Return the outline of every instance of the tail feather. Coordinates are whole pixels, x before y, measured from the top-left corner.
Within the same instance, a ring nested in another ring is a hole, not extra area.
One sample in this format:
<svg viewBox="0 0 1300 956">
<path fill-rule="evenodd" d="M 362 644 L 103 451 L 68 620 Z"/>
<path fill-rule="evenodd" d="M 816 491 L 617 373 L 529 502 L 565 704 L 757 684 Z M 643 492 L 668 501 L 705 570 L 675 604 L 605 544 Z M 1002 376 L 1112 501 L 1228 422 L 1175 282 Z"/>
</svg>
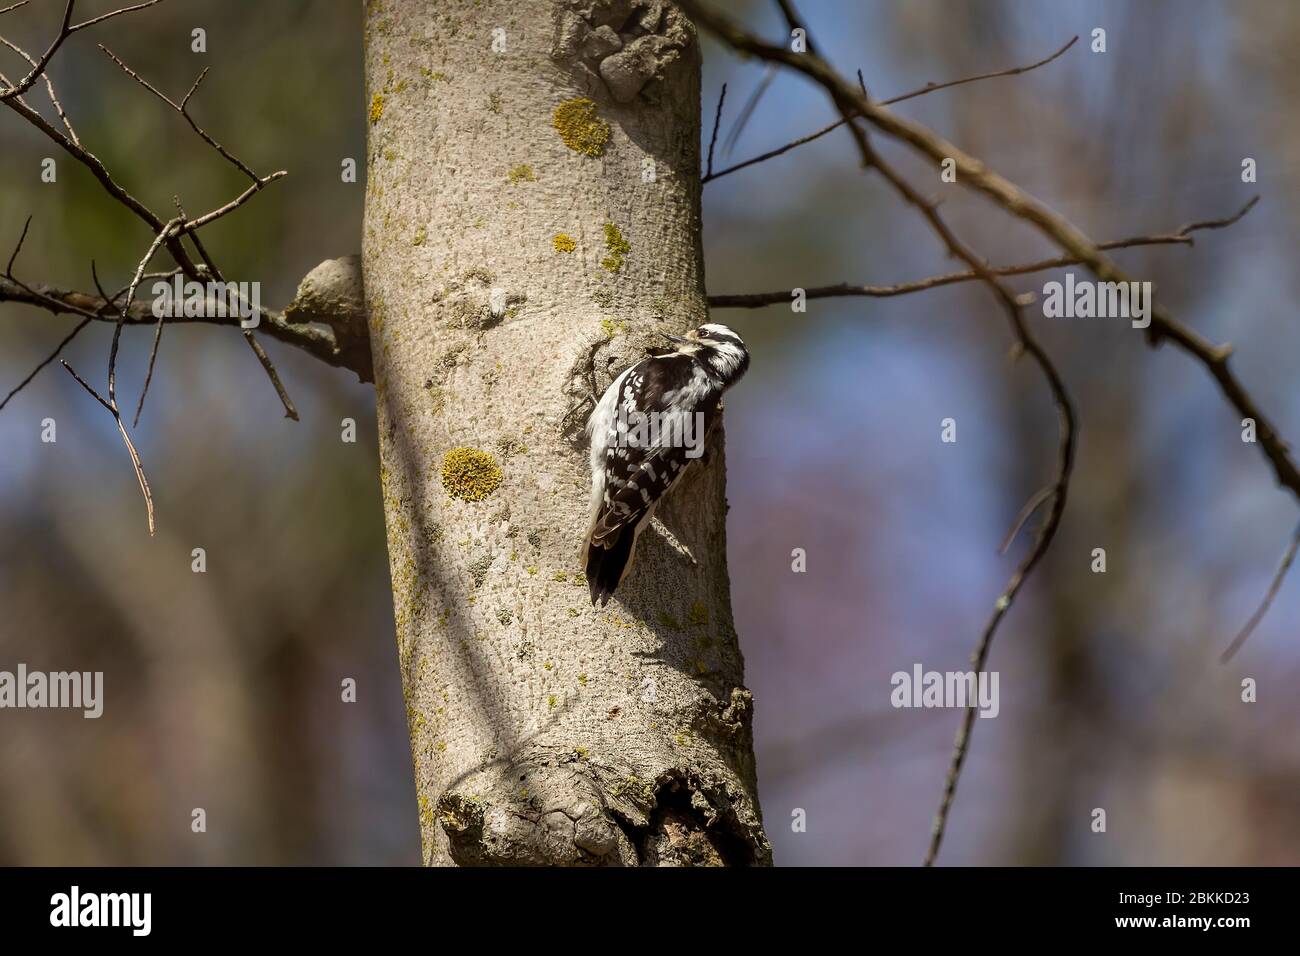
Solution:
<svg viewBox="0 0 1300 956">
<path fill-rule="evenodd" d="M 586 575 L 593 605 L 605 606 L 622 579 L 631 557 L 636 536 L 634 527 L 625 525 L 617 530 L 613 535 L 606 538 L 602 545 L 588 544 L 586 556 Z"/>
</svg>

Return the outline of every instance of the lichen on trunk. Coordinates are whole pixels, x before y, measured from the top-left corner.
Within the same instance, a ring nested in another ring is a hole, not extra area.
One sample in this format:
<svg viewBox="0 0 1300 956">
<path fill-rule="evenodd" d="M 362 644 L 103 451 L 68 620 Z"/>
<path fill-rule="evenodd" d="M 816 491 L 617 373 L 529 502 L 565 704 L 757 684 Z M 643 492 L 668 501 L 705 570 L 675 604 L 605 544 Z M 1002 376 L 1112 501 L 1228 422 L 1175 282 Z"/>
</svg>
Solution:
<svg viewBox="0 0 1300 956">
<path fill-rule="evenodd" d="M 706 455 L 676 487 L 639 543 L 635 568 L 607 609 L 592 608 L 576 555 L 585 525 L 589 479 L 575 405 L 672 333 L 706 320 L 700 239 L 699 50 L 694 28 L 673 6 L 656 0 L 566 2 L 372 0 L 366 10 L 366 56 L 369 172 L 363 262 L 380 425 L 381 465 L 400 663 L 407 704 L 425 860 L 432 864 L 709 865 L 771 862 L 757 803 L 751 732 L 752 706 L 732 618 L 725 554 L 725 472 L 722 428 L 713 431 Z"/>
</svg>

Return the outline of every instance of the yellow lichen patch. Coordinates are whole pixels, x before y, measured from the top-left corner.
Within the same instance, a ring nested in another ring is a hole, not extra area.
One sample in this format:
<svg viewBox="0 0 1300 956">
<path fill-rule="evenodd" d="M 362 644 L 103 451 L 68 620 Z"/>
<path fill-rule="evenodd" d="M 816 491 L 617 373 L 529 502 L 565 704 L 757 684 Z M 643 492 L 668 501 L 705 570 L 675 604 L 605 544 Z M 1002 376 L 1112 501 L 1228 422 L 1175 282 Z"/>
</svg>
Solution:
<svg viewBox="0 0 1300 956">
<path fill-rule="evenodd" d="M 570 253 L 576 250 L 577 246 L 576 240 L 564 233 L 560 233 L 553 237 L 552 242 L 555 251 L 561 253 Z"/>
<path fill-rule="evenodd" d="M 533 182 L 537 180 L 532 167 L 526 164 L 519 164 L 511 169 L 508 173 L 508 178 L 511 184 L 517 184 L 521 182 Z"/>
<path fill-rule="evenodd" d="M 503 475 L 495 458 L 486 452 L 468 447 L 457 447 L 447 452 L 444 458 L 441 475 L 443 486 L 451 497 L 469 501 L 482 501 L 500 486 Z"/>
<path fill-rule="evenodd" d="M 588 156 L 597 157 L 603 155 L 611 130 L 610 125 L 597 117 L 596 104 L 588 97 L 579 97 L 562 102 L 554 108 L 552 124 L 568 148 Z"/>
<path fill-rule="evenodd" d="M 382 93 L 377 93 L 373 95 L 369 111 L 369 119 L 372 125 L 376 123 L 382 118 L 384 110 L 385 98 Z"/>
<path fill-rule="evenodd" d="M 631 247 L 617 226 L 612 223 L 604 223 L 604 230 L 605 242 L 608 253 L 601 261 L 601 266 L 609 272 L 617 272 L 621 270 L 626 255 L 631 251 Z"/>
</svg>

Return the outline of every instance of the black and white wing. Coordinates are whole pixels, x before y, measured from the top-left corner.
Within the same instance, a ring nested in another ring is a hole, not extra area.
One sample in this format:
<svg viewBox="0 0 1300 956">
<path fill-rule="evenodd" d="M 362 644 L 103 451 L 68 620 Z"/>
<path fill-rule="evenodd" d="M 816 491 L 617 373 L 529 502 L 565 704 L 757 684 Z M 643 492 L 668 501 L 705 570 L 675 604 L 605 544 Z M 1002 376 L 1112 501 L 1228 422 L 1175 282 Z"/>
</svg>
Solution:
<svg viewBox="0 0 1300 956">
<path fill-rule="evenodd" d="M 685 442 L 670 438 L 698 434 L 701 443 L 716 414 L 719 391 L 689 355 L 672 355 L 650 357 L 626 370 L 607 390 L 589 421 L 593 482 L 590 520 L 584 544 L 584 562 L 593 603 L 604 605 L 630 568 L 637 536 L 658 503 L 697 456 Z M 655 416 L 659 426 L 653 437 L 646 428 L 637 429 L 640 416 Z"/>
</svg>

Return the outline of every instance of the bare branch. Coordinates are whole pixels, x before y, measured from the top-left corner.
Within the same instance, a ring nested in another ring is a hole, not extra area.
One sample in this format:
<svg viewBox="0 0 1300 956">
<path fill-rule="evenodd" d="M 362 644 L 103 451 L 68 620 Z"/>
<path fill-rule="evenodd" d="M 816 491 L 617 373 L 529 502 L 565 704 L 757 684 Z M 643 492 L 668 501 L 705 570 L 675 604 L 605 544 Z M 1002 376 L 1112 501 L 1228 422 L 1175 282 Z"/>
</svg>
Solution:
<svg viewBox="0 0 1300 956">
<path fill-rule="evenodd" d="M 203 227 L 239 208 L 266 185 L 287 175 L 287 171 L 282 170 L 270 174 L 250 186 L 237 197 L 224 205 L 204 215 L 185 222 L 175 235 L 192 235 Z"/>
<path fill-rule="evenodd" d="M 203 69 L 181 102 L 177 103 L 161 92 L 140 76 L 103 44 L 98 44 L 99 48 L 120 67 L 124 72 L 182 116 L 194 131 L 201 138 L 224 158 L 235 166 L 256 183 L 263 185 L 270 179 L 265 181 L 244 163 L 230 153 L 203 129 L 196 122 L 188 111 L 187 104 L 208 72 L 208 68 Z"/>
<path fill-rule="evenodd" d="M 285 417 L 298 421 L 299 415 L 294 405 L 280 379 L 278 373 L 269 356 L 250 330 L 245 329 L 243 333 L 245 340 L 259 360 L 272 383 L 285 410 Z"/>
<path fill-rule="evenodd" d="M 107 401 L 75 371 L 71 365 L 65 361 L 61 360 L 61 364 L 83 388 L 89 394 L 101 405 L 111 413 L 115 413 L 112 405 Z"/>
<path fill-rule="evenodd" d="M 799 54 L 761 41 L 697 0 L 681 0 L 682 9 L 698 24 L 705 26 L 731 47 L 771 62 L 784 64 L 816 81 L 845 112 L 856 112 L 878 130 L 905 143 L 941 168 L 946 160 L 953 161 L 959 182 L 980 191 L 1010 215 L 1030 223 L 1067 254 L 1089 268 L 1100 281 L 1127 283 L 1133 281 L 1096 247 L 1093 241 L 1069 221 L 1048 209 L 1043 203 L 923 125 L 897 115 L 859 91 L 824 61 L 811 54 Z M 1228 368 L 1231 346 L 1216 346 L 1174 318 L 1162 305 L 1153 304 L 1146 339 L 1153 346 L 1169 340 L 1204 365 L 1218 384 L 1223 395 L 1240 416 L 1256 420 L 1258 444 L 1273 470 L 1278 482 L 1300 500 L 1300 470 L 1292 458 L 1289 447 L 1237 377 Z"/>
<path fill-rule="evenodd" d="M 243 329 L 244 338 L 264 369 L 284 407 L 286 417 L 298 422 L 299 416 L 295 406 L 285 388 L 272 361 L 250 329 Z M 148 390 L 162 330 L 162 320 L 160 319 L 150 357 L 149 368 L 137 407 L 134 421 L 138 424 Z M 223 282 L 224 278 L 197 233 L 191 233 L 189 237 L 208 271 L 216 281 Z M 175 203 L 183 219 L 184 213 L 178 196 Z"/>
<path fill-rule="evenodd" d="M 1019 75 L 1049 64 L 1064 54 L 1078 41 L 1079 37 L 1075 35 L 1058 50 L 1046 57 L 1031 64 L 980 74 L 942 83 L 929 83 L 917 90 L 882 101 L 882 105 L 891 105 L 935 91 L 988 79 Z"/>
<path fill-rule="evenodd" d="M 119 308 L 119 314 L 129 310 L 134 300 L 136 290 L 149 263 L 161 245 L 166 241 L 176 228 L 184 223 L 184 216 L 173 219 L 167 222 L 155 237 L 144 257 L 140 260 L 131 282 L 128 287 L 124 304 Z"/>
<path fill-rule="evenodd" d="M 1020 346 L 1039 367 L 1048 385 L 1059 418 L 1059 441 L 1056 474 L 1045 499 L 1050 502 L 1050 510 L 1029 551 L 1017 567 L 997 600 L 971 657 L 973 672 L 980 673 L 985 670 L 993 639 L 999 626 L 1027 578 L 1051 545 L 1064 513 L 1072 471 L 1076 440 L 1076 420 L 1072 403 L 1060 374 L 1045 351 L 1028 330 L 1016 298 L 1003 282 L 993 275 L 979 257 L 953 234 L 939 214 L 935 205 L 925 199 L 876 154 L 854 122 L 849 127 L 859 133 L 858 140 L 865 162 L 877 168 L 902 196 L 924 216 L 952 254 L 966 262 L 990 288 L 1005 310 Z M 973 705 L 966 709 L 954 743 L 954 750 L 924 865 L 933 865 L 941 845 L 956 787 L 967 755 L 977 707 Z"/>
<path fill-rule="evenodd" d="M 208 73 L 211 68 L 205 67 L 196 78 L 190 89 L 183 98 L 180 104 L 180 108 L 183 113 L 189 101 L 197 91 L 199 86 Z"/>
<path fill-rule="evenodd" d="M 58 98 L 51 79 L 47 73 L 43 73 L 42 77 L 51 103 L 73 142 L 80 146 L 79 139 Z M 23 49 L 16 44 L 1 36 L 0 43 L 7 47 L 25 60 L 35 69 L 38 63 Z M 0 73 L 0 80 L 9 86 L 9 79 Z"/>
<path fill-rule="evenodd" d="M 923 216 L 949 253 L 965 262 L 989 289 L 1005 311 L 1019 349 L 1036 363 L 1045 379 L 1058 415 L 1058 461 L 1049 497 L 1052 506 L 1027 555 L 1021 561 L 995 605 L 970 659 L 975 673 L 984 672 L 994 635 L 1022 586 L 1052 543 L 1065 510 L 1076 445 L 1076 420 L 1072 401 L 1056 366 L 1026 326 L 1019 301 L 1009 287 L 989 270 L 988 265 L 950 229 L 933 202 L 925 198 L 873 149 L 867 131 L 861 128 L 853 114 L 854 100 L 830 90 L 833 99 L 855 140 L 864 168 L 875 168 L 904 200 Z M 940 848 L 956 786 L 967 755 L 977 707 L 967 706 L 955 740 L 953 755 L 924 865 L 932 866 Z M 797 19 L 789 0 L 777 0 L 792 27 Z M 862 100 L 869 100 L 860 72 L 858 77 Z"/>
<path fill-rule="evenodd" d="M 100 183 L 108 194 L 144 222 L 155 235 L 162 228 L 165 222 L 114 180 L 100 160 L 81 145 L 74 142 L 50 124 L 38 113 L 19 98 L 12 98 L 0 101 L 19 114 L 87 168 Z M 174 236 L 166 242 L 169 252 L 189 277 L 197 277 L 197 268 Z"/>
<path fill-rule="evenodd" d="M 1010 215 L 1028 221 L 1072 258 L 1089 268 L 1102 282 L 1132 281 L 1105 256 L 1094 242 L 1068 221 L 1048 209 L 1041 202 L 922 125 L 896 115 L 854 87 L 825 62 L 812 54 L 796 54 L 781 47 L 766 44 L 695 0 L 680 0 L 680 5 L 695 22 L 708 28 L 734 49 L 797 70 L 821 85 L 851 128 L 868 163 L 866 139 L 851 120 L 860 117 L 880 131 L 911 146 L 938 167 L 953 163 L 960 182 L 985 194 Z M 1213 345 L 1173 318 L 1162 306 L 1153 306 L 1147 338 L 1152 347 L 1168 339 L 1202 363 L 1215 379 L 1228 402 L 1242 415 L 1256 420 L 1258 441 L 1279 482 L 1300 499 L 1300 474 L 1287 446 L 1228 367 L 1231 347 Z M 978 670 L 985 658 L 992 635 L 1028 571 L 1041 555 L 1043 541 L 1055 530 L 1065 500 L 1057 493 L 1037 542 L 998 601 L 973 658 Z M 955 742 L 954 753 L 925 863 L 933 863 L 940 847 L 952 799 L 968 747 L 974 712 L 968 710 Z M 1022 340 L 1022 344 L 1038 361 L 1057 395 L 1059 379 L 1041 351 Z M 1070 429 L 1062 429 L 1062 448 L 1066 470 L 1057 474 L 1068 477 Z M 937 231 L 944 232 L 931 207 L 920 206 Z M 977 260 L 966 259 L 973 272 L 986 273 Z M 997 287 L 997 280 L 989 276 L 989 284 Z"/>
<path fill-rule="evenodd" d="M 49 356 L 42 361 L 0 401 L 0 411 L 9 403 L 9 401 L 14 397 L 36 378 L 41 371 L 59 357 L 62 352 L 93 319 L 84 317 L 81 322 L 62 340 Z"/>
<path fill-rule="evenodd" d="M 897 96 L 881 101 L 881 105 L 890 105 L 943 89 L 988 79 L 1022 74 L 1051 63 L 1071 48 L 1079 40 L 1077 35 L 1054 53 L 1032 64 L 980 74 L 942 83 L 929 83 L 925 86 Z M 815 140 L 845 125 L 845 119 L 841 118 L 828 126 L 777 148 L 714 173 L 710 171 L 701 181 L 705 183 L 748 167 L 769 160 Z"/>
<path fill-rule="evenodd" d="M 100 297 L 77 291 L 58 289 L 40 285 L 26 286 L 8 277 L 0 278 L 0 302 L 11 302 L 36 306 L 54 315 L 73 314 L 103 321 L 117 321 L 116 315 L 102 314 L 109 304 Z M 300 349 L 331 366 L 350 369 L 362 375 L 362 370 L 347 363 L 340 344 L 331 330 L 286 322 L 281 313 L 264 308 L 260 311 L 259 328 L 276 340 Z M 168 317 L 167 324 L 203 324 L 227 327 L 239 327 L 239 319 L 205 315 Z M 127 325 L 153 325 L 156 321 L 149 305 L 136 301 L 127 313 Z M 173 273 L 158 273 L 146 275 L 162 277 Z"/>
<path fill-rule="evenodd" d="M 68 37 L 77 32 L 120 15 L 140 10 L 154 5 L 161 0 L 149 0 L 132 6 L 121 8 L 74 25 L 71 21 L 76 0 L 68 0 L 59 32 L 46 51 L 34 65 L 29 73 L 16 84 L 10 85 L 6 82 L 8 88 L 0 91 L 0 101 L 7 101 L 18 97 L 25 93 L 46 70 L 52 58 Z M 23 5 L 19 3 L 6 8 L 0 12 L 4 13 Z"/>
<path fill-rule="evenodd" d="M 979 279 L 979 274 L 972 270 L 964 270 L 893 285 L 856 285 L 847 283 L 804 289 L 806 300 L 850 296 L 891 297 Z M 1170 244 L 1194 245 L 1193 232 L 1229 227 L 1239 221 L 1259 202 L 1256 195 L 1234 214 L 1225 218 L 1188 223 L 1169 233 L 1137 236 L 1100 243 L 1097 248 L 1103 250 Z M 711 308 L 759 308 L 775 304 L 788 304 L 791 299 L 790 289 L 762 293 L 710 295 L 707 300 Z M 1059 256 L 1023 264 L 1006 266 L 989 266 L 989 272 L 998 277 L 1022 275 L 1082 264 L 1084 260 L 1073 256 Z"/>
<path fill-rule="evenodd" d="M 224 158 L 251 178 L 252 185 L 232 201 L 193 220 L 184 220 L 174 229 L 174 223 L 166 223 L 113 180 L 101 161 L 82 146 L 69 126 L 70 136 L 65 136 L 47 122 L 18 96 L 5 98 L 4 102 L 89 168 L 108 192 L 145 222 L 162 242 L 187 277 L 198 282 L 204 279 L 197 265 L 186 251 L 181 240 L 186 235 L 197 241 L 196 231 L 237 209 L 265 186 L 287 174 L 281 170 L 262 178 L 223 147 L 194 121 L 187 111 L 188 104 L 206 75 L 206 70 L 200 73 L 180 103 L 176 103 L 139 76 L 102 44 L 100 48 L 130 76 L 182 115 L 199 136 Z M 248 330 L 244 330 L 244 336 L 268 375 L 290 418 L 297 420 L 298 415 L 270 359 Z M 67 22 L 71 15 L 72 3 L 67 7 L 64 30 L 69 33 L 117 15 L 153 5 L 157 0 L 124 8 L 72 27 Z M 121 327 L 131 312 L 132 287 L 127 303 L 118 310 L 120 318 L 114 337 L 114 358 Z M 137 421 L 152 373 L 158 339 L 161 334 L 161 322 L 155 334 L 155 347 L 151 354 L 149 375 L 137 409 Z M 37 303 L 49 307 L 48 297 L 32 293 L 31 289 L 15 282 Z M 216 272 L 209 258 L 210 272 Z M 304 336 L 292 335 L 301 340 Z"/>
<path fill-rule="evenodd" d="M 147 0 L 135 5 L 121 8 L 75 25 L 70 28 L 70 32 L 75 32 L 121 15 L 137 11 L 155 5 L 162 0 Z"/>
<path fill-rule="evenodd" d="M 121 419 L 118 409 L 103 398 L 64 360 L 60 360 L 63 366 L 83 388 L 112 414 L 121 436 L 130 456 L 135 474 L 146 504 L 148 528 L 152 537 L 156 532 L 152 496 L 140 457 Z"/>
<path fill-rule="evenodd" d="M 127 319 L 127 314 L 133 302 L 136 289 L 150 260 L 174 228 L 184 222 L 184 212 L 180 216 L 168 222 L 165 227 L 157 236 L 145 256 L 140 262 L 127 290 L 125 303 L 117 309 L 119 318 L 115 329 L 112 350 L 110 354 L 110 394 L 112 394 L 117 351 L 121 330 Z M 148 365 L 148 369 L 140 400 L 132 427 L 137 427 L 145 393 L 151 380 L 165 317 L 159 316 Z M 97 275 L 94 280 L 98 289 L 99 285 Z M 101 296 L 105 296 L 102 288 L 100 288 Z"/>
<path fill-rule="evenodd" d="M 67 0 L 61 27 L 59 33 L 51 44 L 25 77 L 17 83 L 4 90 L 0 90 L 0 101 L 5 101 L 22 95 L 31 87 L 44 71 L 49 62 L 62 44 L 72 32 L 70 25 L 75 0 Z"/>
<path fill-rule="evenodd" d="M 64 302 L 51 296 L 44 291 L 28 286 L 17 279 L 13 272 L 13 267 L 24 243 L 32 217 L 29 216 L 7 265 L 4 278 L 0 280 L 0 301 L 10 300 L 26 302 L 49 309 L 55 313 L 69 312 L 81 315 L 88 319 L 101 318 L 100 310 L 90 311 L 82 303 Z M 7 295 L 12 290 L 18 290 Z"/>
</svg>

